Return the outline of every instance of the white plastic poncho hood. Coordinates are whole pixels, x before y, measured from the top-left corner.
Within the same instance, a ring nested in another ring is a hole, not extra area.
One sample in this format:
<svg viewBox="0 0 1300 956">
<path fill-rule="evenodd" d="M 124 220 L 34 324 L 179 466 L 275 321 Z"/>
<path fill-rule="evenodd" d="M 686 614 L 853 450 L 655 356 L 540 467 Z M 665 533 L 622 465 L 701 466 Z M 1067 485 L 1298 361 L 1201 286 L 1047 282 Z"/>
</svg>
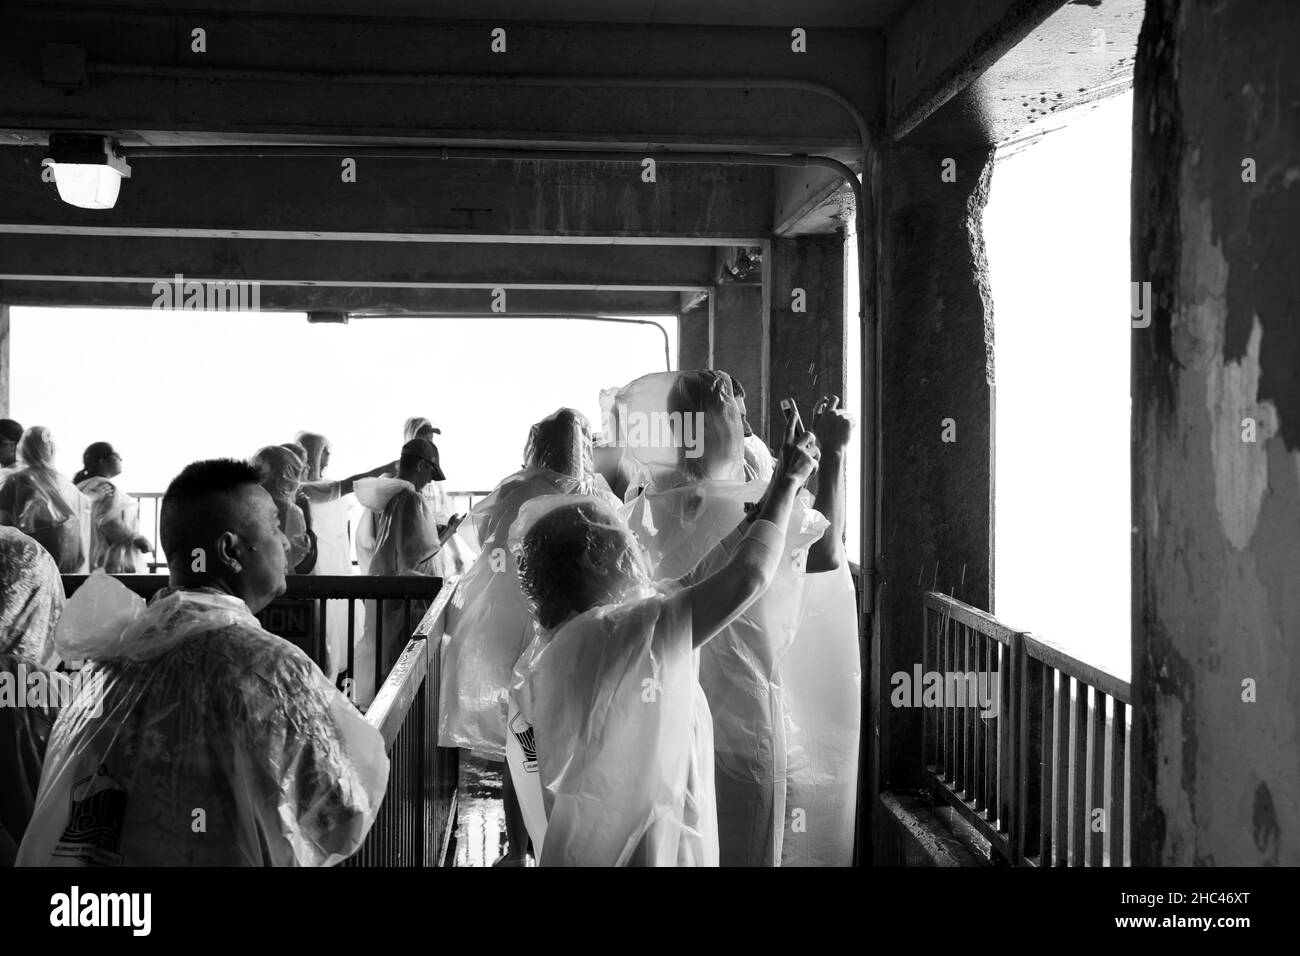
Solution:
<svg viewBox="0 0 1300 956">
<path fill-rule="evenodd" d="M 62 630 L 55 642 L 64 655 L 91 659 L 72 705 L 63 711 L 51 737 L 37 803 L 17 861 L 22 865 L 334 865 L 358 849 L 374 820 L 386 789 L 388 764 L 382 740 L 301 650 L 265 632 L 241 599 L 212 590 L 166 590 L 143 611 L 119 582 L 100 574 L 98 588 L 82 587 L 103 616 L 78 612 L 78 590 L 64 619 L 98 622 Z"/>
</svg>

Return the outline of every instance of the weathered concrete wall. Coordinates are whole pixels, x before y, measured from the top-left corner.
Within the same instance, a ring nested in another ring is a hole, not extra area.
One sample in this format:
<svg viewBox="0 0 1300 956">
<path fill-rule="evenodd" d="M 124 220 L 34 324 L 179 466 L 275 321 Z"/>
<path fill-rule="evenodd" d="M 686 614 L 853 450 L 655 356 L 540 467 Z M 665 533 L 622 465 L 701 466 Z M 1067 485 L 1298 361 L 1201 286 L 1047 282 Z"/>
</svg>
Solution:
<svg viewBox="0 0 1300 956">
<path fill-rule="evenodd" d="M 1133 572 L 1134 864 L 1300 865 L 1300 416 L 1300 77 L 1292 62 L 1300 42 L 1300 6 L 1291 0 L 1207 3 L 1149 0 L 1136 63 L 1133 184 L 1132 279 L 1149 283 L 1154 303 L 1150 326 L 1133 331 L 1133 510 L 1135 526 Z M 1245 161 L 1255 161 L 1255 182 L 1243 181 Z M 1247 418 L 1255 421 L 1256 441 L 1248 440 Z"/>
<path fill-rule="evenodd" d="M 764 374 L 762 348 L 763 331 L 762 288 L 759 284 L 729 284 L 717 285 L 714 289 L 714 367 L 738 377 L 747 391 L 747 403 L 751 425 L 756 432 L 763 434 L 765 409 L 759 399 Z"/>
<path fill-rule="evenodd" d="M 709 349 L 709 315 L 707 302 L 680 316 L 678 347 L 678 369 L 700 369 L 708 367 Z"/>
<path fill-rule="evenodd" d="M 820 236 L 812 238 L 774 240 L 772 248 L 772 305 L 770 333 L 771 382 L 767 419 L 774 431 L 765 438 L 775 443 L 783 419 L 779 404 L 786 396 L 795 398 L 806 424 L 811 426 L 814 404 L 824 394 L 844 395 L 847 362 L 858 357 L 846 355 L 846 330 L 844 308 L 844 255 L 842 236 Z M 848 396 L 847 401 L 855 408 L 859 396 Z"/>
<path fill-rule="evenodd" d="M 880 580 L 873 654 L 873 704 L 879 719 L 878 788 L 917 785 L 921 754 L 921 710 L 889 707 L 890 675 L 922 662 L 921 594 L 935 588 L 981 608 L 988 608 L 991 594 L 992 402 L 991 313 L 979 220 L 992 168 L 988 148 L 947 150 L 896 148 L 884 153 L 880 173 L 884 183 L 881 232 L 881 455 Z M 942 182 L 942 159 L 955 159 L 956 182 Z M 954 441 L 944 442 L 944 419 L 952 419 Z"/>
</svg>

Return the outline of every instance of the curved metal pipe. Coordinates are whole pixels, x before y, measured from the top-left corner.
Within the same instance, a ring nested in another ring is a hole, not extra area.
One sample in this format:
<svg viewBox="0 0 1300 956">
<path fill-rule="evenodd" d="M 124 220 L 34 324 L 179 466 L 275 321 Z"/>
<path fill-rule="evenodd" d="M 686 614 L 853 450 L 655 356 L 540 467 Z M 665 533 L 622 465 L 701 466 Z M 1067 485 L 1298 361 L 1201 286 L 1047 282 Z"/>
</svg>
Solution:
<svg viewBox="0 0 1300 956">
<path fill-rule="evenodd" d="M 639 324 L 652 326 L 660 331 L 664 341 L 665 371 L 672 371 L 670 341 L 666 328 L 661 323 L 650 319 L 600 314 L 566 313 L 562 315 L 550 315 L 526 313 L 512 314 L 479 314 L 465 317 L 476 321 L 484 319 L 531 319 L 597 321 L 624 324 Z M 388 313 L 369 315 L 362 313 L 348 312 L 349 318 L 366 321 L 375 320 L 403 319 L 456 318 L 448 315 L 433 315 L 417 312 L 397 314 Z"/>
<path fill-rule="evenodd" d="M 203 67 L 91 63 L 86 66 L 89 73 L 112 76 L 168 77 L 176 79 L 298 83 L 335 83 L 369 85 L 500 86 L 643 88 L 759 89 L 789 90 L 819 95 L 836 103 L 849 114 L 856 126 L 863 151 L 869 150 L 871 141 L 869 127 L 865 117 L 852 101 L 832 87 L 810 80 L 741 76 L 687 77 L 619 76 L 549 76 L 518 74 L 445 74 L 362 72 L 335 72 L 246 68 Z"/>
</svg>

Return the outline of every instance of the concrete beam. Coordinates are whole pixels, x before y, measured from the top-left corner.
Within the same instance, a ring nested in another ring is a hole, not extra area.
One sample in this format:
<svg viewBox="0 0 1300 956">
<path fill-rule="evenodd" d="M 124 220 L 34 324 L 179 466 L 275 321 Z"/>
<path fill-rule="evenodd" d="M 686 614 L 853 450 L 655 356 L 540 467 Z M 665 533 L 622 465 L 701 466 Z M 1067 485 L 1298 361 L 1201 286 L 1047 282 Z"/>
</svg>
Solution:
<svg viewBox="0 0 1300 956">
<path fill-rule="evenodd" d="M 260 304 L 263 311 L 305 311 L 444 316 L 492 316 L 491 298 L 480 289 L 370 287 L 338 286 L 266 285 L 260 292 Z M 680 298 L 677 292 L 583 290 L 517 289 L 507 295 L 508 315 L 562 316 L 595 314 L 669 316 L 678 314 Z M 0 301 L 14 306 L 149 308 L 156 297 L 149 282 L 5 281 L 0 282 Z"/>
<path fill-rule="evenodd" d="M 658 291 L 704 288 L 712 283 L 714 250 L 707 246 L 659 246 L 593 245 L 578 254 L 563 245 L 492 243 L 423 245 L 417 243 L 286 240 L 196 239 L 180 241 L 162 238 L 0 234 L 0 280 L 167 281 L 177 272 L 193 280 L 259 281 L 265 284 L 287 285 L 476 288 L 588 289 Z"/>
<path fill-rule="evenodd" d="M 916 0 L 887 33 L 885 67 L 887 134 L 889 140 L 898 141 L 979 76 L 1063 4 L 1065 0 L 984 0 L 980 2 L 952 3 L 942 0 Z"/>
<path fill-rule="evenodd" d="M 454 236 L 458 235 L 699 238 L 725 240 L 765 237 L 770 229 L 773 169 L 753 166 L 670 165 L 658 168 L 655 183 L 643 183 L 638 164 L 378 159 L 358 159 L 355 182 L 342 182 L 340 159 L 178 158 L 133 159 L 133 176 L 124 183 L 114 210 L 83 210 L 59 201 L 55 185 L 40 180 L 46 148 L 0 148 L 0 231 L 16 225 L 88 227 L 216 237 L 270 231 L 308 238 L 364 236 Z"/>
<path fill-rule="evenodd" d="M 786 237 L 843 232 L 845 221 L 851 221 L 855 207 L 852 189 L 843 179 L 830 170 L 811 168 L 779 168 L 775 170 L 773 200 L 772 232 L 775 236 Z"/>
<path fill-rule="evenodd" d="M 1000 155 L 1009 155 L 1063 126 L 1100 100 L 1130 89 L 1134 59 L 1145 5 L 1144 0 L 1108 0 L 1099 6 L 1067 4 L 1050 15 L 988 69 L 906 136 L 907 145 L 999 145 Z"/>
<path fill-rule="evenodd" d="M 882 61 L 882 42 L 875 30 L 830 30 L 813 33 L 808 53 L 792 52 L 790 28 L 572 24 L 511 26 L 505 53 L 492 53 L 489 23 L 187 11 L 95 10 L 47 5 L 8 13 L 0 48 L 0 116 L 18 133 L 56 129 L 112 130 L 131 140 L 170 145 L 220 137 L 233 140 L 455 142 L 504 145 L 657 144 L 810 152 L 860 147 L 859 128 L 841 104 L 809 90 L 762 89 L 762 81 L 777 79 L 831 86 L 870 119 L 881 114 L 879 79 L 862 65 Z M 40 47 L 54 43 L 84 46 L 88 71 L 86 87 L 52 87 L 41 80 Z M 549 86 L 524 85 L 518 77 L 628 77 L 630 64 L 667 82 L 654 87 L 606 86 L 583 82 Z M 706 77 L 752 78 L 748 87 L 681 89 L 681 81 Z M 206 53 L 192 52 L 191 30 L 206 29 Z"/>
</svg>

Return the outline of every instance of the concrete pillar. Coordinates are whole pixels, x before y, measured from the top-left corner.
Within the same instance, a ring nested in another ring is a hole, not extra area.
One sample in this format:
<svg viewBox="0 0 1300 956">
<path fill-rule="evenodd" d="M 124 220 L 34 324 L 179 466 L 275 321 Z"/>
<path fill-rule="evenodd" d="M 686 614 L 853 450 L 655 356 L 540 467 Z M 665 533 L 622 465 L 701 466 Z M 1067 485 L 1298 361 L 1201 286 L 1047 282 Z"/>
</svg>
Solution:
<svg viewBox="0 0 1300 956">
<path fill-rule="evenodd" d="M 775 240 L 772 244 L 772 297 L 770 331 L 770 384 L 768 418 L 773 432 L 766 436 L 773 443 L 778 440 L 783 417 L 778 403 L 786 396 L 795 397 L 806 425 L 811 425 L 814 404 L 824 393 L 844 396 L 847 362 L 858 358 L 846 354 L 846 329 L 844 309 L 844 237 L 833 235 Z M 849 396 L 848 402 L 855 408 L 858 396 Z"/>
<path fill-rule="evenodd" d="M 891 675 L 922 663 L 922 593 L 933 588 L 985 609 L 990 608 L 992 544 L 992 318 L 980 222 L 992 168 L 989 148 L 894 148 L 882 157 L 880 288 L 881 450 L 878 600 L 871 668 L 872 713 L 878 716 L 878 747 L 873 757 L 872 780 L 880 790 L 919 784 L 922 715 L 919 709 L 890 706 Z M 955 159 L 955 182 L 942 179 L 945 158 Z"/>
<path fill-rule="evenodd" d="M 1300 865 L 1300 438 L 1300 182 L 1300 74 L 1288 67 L 1300 42 L 1300 6 L 1288 0 L 1204 4 L 1182 0 L 1148 0 L 1136 61 L 1134 94 L 1132 280 L 1148 286 L 1152 309 L 1132 332 L 1133 378 L 1133 794 L 1132 861 L 1134 865 Z"/>
<path fill-rule="evenodd" d="M 761 435 L 765 426 L 765 410 L 758 398 L 767 373 L 763 363 L 762 345 L 764 328 L 762 288 L 760 284 L 721 284 L 714 287 L 713 352 L 715 368 L 726 371 L 739 378 L 747 391 L 747 402 L 751 426 Z"/>
<path fill-rule="evenodd" d="M 0 417 L 8 417 L 10 406 L 10 325 L 9 306 L 0 304 Z"/>
<path fill-rule="evenodd" d="M 678 369 L 700 369 L 708 367 L 710 326 L 708 303 L 703 303 L 691 311 L 681 314 L 679 320 L 678 359 Z"/>
</svg>

